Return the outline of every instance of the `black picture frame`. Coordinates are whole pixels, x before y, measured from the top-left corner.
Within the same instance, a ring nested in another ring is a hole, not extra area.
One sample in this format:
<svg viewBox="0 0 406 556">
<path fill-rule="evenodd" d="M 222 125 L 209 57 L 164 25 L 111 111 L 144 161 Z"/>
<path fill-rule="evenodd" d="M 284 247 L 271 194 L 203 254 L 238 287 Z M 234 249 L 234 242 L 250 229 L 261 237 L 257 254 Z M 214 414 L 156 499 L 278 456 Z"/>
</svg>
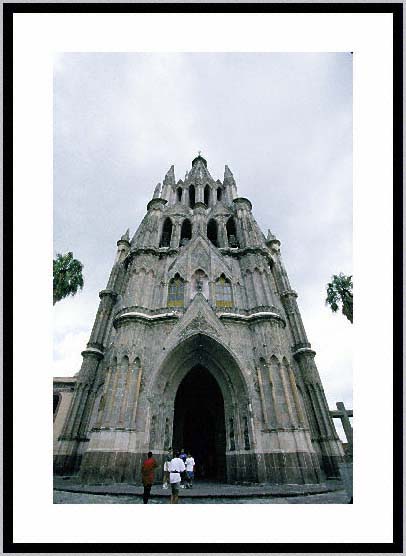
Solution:
<svg viewBox="0 0 406 556">
<path fill-rule="evenodd" d="M 393 126 L 394 208 L 394 238 L 402 237 L 403 207 L 403 143 L 402 138 L 403 124 L 403 80 L 402 76 L 403 66 L 402 40 L 403 30 L 403 5 L 399 3 L 310 3 L 164 3 L 28 3 L 3 3 L 3 73 L 4 95 L 3 109 L 4 203 L 3 207 L 4 259 L 3 267 L 4 285 L 3 293 L 5 318 L 3 338 L 4 346 L 4 408 L 3 412 L 4 428 L 3 531 L 3 552 L 8 553 L 114 553 L 154 553 L 235 553 L 251 551 L 257 553 L 403 553 L 403 502 L 402 498 L 403 470 L 402 447 L 403 443 L 402 398 L 403 382 L 400 363 L 402 356 L 402 305 L 398 299 L 402 286 L 403 259 L 401 247 L 396 240 L 393 247 L 394 271 L 393 291 L 396 301 L 394 305 L 394 358 L 399 363 L 398 370 L 393 376 L 394 421 L 394 468 L 393 543 L 359 543 L 355 544 L 335 543 L 248 544 L 238 545 L 224 543 L 190 544 L 122 544 L 118 547 L 116 543 L 13 543 L 13 478 L 13 433 L 12 426 L 13 404 L 12 364 L 13 326 L 13 309 L 12 302 L 13 280 L 12 265 L 8 263 L 12 251 L 13 164 L 13 15 L 19 13 L 97 13 L 126 12 L 205 13 L 209 12 L 308 13 L 393 13 L 394 120 Z"/>
</svg>

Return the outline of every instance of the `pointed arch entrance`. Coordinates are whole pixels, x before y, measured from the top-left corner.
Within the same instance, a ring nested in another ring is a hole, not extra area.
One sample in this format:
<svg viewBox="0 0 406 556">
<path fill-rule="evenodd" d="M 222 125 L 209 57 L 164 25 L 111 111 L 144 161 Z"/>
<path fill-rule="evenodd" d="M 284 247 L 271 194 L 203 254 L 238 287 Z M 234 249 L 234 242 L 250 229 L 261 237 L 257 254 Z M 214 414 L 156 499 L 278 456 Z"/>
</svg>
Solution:
<svg viewBox="0 0 406 556">
<path fill-rule="evenodd" d="M 238 480 L 258 481 L 258 474 L 250 398 L 243 372 L 237 360 L 228 347 L 209 334 L 200 331 L 192 334 L 174 346 L 155 371 L 155 376 L 151 383 L 151 404 L 148 412 L 156 425 L 157 434 L 153 445 L 149 443 L 150 448 L 157 452 L 165 453 L 169 446 L 194 452 L 198 472 L 203 462 L 207 479 L 231 482 Z"/>
<path fill-rule="evenodd" d="M 191 452 L 196 462 L 196 477 L 205 479 L 226 481 L 226 443 L 224 401 L 219 385 L 211 373 L 203 365 L 195 365 L 183 379 L 179 386 L 175 399 L 173 429 L 173 447 L 184 448 L 187 453 Z"/>
</svg>

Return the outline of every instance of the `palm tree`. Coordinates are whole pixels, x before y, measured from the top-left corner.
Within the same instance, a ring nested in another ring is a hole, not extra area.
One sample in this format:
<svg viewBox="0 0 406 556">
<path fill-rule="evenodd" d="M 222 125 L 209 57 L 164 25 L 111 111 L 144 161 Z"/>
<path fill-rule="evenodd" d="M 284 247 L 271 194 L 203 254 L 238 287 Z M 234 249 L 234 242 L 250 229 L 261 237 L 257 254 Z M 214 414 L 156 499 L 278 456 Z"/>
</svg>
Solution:
<svg viewBox="0 0 406 556">
<path fill-rule="evenodd" d="M 327 293 L 326 304 L 330 306 L 332 311 L 336 313 L 341 303 L 343 313 L 352 324 L 353 322 L 353 289 L 352 276 L 347 276 L 342 273 L 338 275 L 333 275 L 332 280 L 327 286 Z"/>
<path fill-rule="evenodd" d="M 70 295 L 75 295 L 79 289 L 82 289 L 84 284 L 82 273 L 83 266 L 81 262 L 73 258 L 73 252 L 69 252 L 65 254 L 57 253 L 56 257 L 53 261 L 53 304 Z"/>
</svg>

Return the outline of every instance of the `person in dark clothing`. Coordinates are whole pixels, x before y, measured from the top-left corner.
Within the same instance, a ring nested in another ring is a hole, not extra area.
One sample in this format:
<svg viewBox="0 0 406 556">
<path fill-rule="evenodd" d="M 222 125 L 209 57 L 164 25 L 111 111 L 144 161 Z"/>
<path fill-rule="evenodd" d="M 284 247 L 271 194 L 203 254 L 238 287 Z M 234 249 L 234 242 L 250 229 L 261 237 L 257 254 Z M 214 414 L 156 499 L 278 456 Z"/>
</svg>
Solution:
<svg viewBox="0 0 406 556">
<path fill-rule="evenodd" d="M 144 462 L 142 466 L 141 472 L 142 480 L 144 488 L 143 497 L 143 503 L 147 504 L 150 496 L 151 488 L 153 484 L 154 480 L 154 471 L 157 466 L 157 461 L 151 456 L 153 456 L 152 452 L 148 452 L 148 458 Z"/>
</svg>

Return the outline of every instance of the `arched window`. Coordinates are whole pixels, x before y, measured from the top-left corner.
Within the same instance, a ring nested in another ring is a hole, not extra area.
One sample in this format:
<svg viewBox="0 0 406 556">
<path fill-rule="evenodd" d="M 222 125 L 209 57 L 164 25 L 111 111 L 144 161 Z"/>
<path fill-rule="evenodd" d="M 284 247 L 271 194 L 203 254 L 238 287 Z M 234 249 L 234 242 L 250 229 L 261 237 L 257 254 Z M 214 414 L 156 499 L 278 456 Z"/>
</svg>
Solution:
<svg viewBox="0 0 406 556">
<path fill-rule="evenodd" d="M 190 240 L 192 236 L 192 228 L 190 220 L 186 219 L 185 219 L 182 224 L 181 230 L 180 245 L 181 246 L 183 246 L 187 244 Z"/>
<path fill-rule="evenodd" d="M 166 218 L 163 226 L 160 244 L 160 247 L 168 247 L 170 246 L 172 231 L 172 222 L 170 218 Z"/>
<path fill-rule="evenodd" d="M 230 217 L 226 225 L 228 243 L 230 247 L 239 247 L 239 245 L 237 239 L 237 235 L 235 221 L 233 217 Z"/>
<path fill-rule="evenodd" d="M 208 223 L 207 228 L 207 236 L 210 241 L 217 247 L 218 247 L 218 236 L 217 223 L 214 219 L 210 219 Z"/>
<path fill-rule="evenodd" d="M 232 292 L 231 283 L 226 279 L 223 274 L 216 282 L 215 287 L 216 285 L 216 307 L 232 307 Z"/>
<path fill-rule="evenodd" d="M 191 185 L 189 188 L 189 196 L 190 208 L 192 208 L 193 209 L 195 205 L 195 189 L 194 185 Z"/>
<path fill-rule="evenodd" d="M 182 200 L 182 188 L 180 187 L 178 187 L 176 193 L 177 191 L 177 201 L 180 203 Z"/>
<path fill-rule="evenodd" d="M 170 280 L 168 290 L 168 294 L 167 307 L 184 307 L 184 282 L 177 273 L 174 278 Z"/>
<path fill-rule="evenodd" d="M 53 413 L 54 419 L 56 415 L 59 407 L 59 405 L 61 398 L 61 394 L 59 393 L 54 393 L 53 396 Z"/>
<path fill-rule="evenodd" d="M 209 206 L 210 198 L 210 189 L 209 185 L 206 185 L 204 189 L 204 202 L 206 206 Z"/>
<path fill-rule="evenodd" d="M 218 187 L 217 190 L 217 200 L 220 201 L 222 200 L 222 191 L 221 187 Z"/>
</svg>

